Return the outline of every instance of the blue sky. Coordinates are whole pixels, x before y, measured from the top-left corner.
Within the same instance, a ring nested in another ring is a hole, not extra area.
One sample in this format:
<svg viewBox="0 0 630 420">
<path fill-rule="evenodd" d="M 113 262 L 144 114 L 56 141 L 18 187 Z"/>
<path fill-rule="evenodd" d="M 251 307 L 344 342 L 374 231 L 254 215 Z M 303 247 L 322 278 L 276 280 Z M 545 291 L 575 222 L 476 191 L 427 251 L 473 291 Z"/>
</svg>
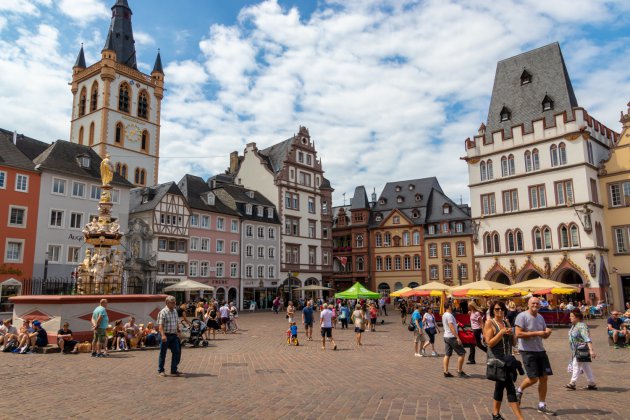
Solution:
<svg viewBox="0 0 630 420">
<path fill-rule="evenodd" d="M 336 0 L 302 1 L 187 0 L 130 0 L 140 69 L 149 73 L 159 47 L 165 69 L 167 90 L 162 111 L 160 182 L 177 181 L 187 172 L 206 177 L 226 169 L 229 153 L 252 141 L 262 148 L 290 137 L 302 125 L 308 127 L 335 192 L 335 204 L 341 204 L 344 191 L 348 199 L 358 184 L 379 192 L 386 182 L 436 176 L 447 194 L 456 201 L 469 202 L 467 166 L 459 157 L 465 154 L 463 144 L 486 119 L 497 61 L 552 42 L 559 41 L 580 106 L 609 127 L 619 132 L 619 113 L 630 99 L 630 10 L 629 2 L 577 0 L 467 0 Z M 114 0 L 0 0 L 0 127 L 47 141 L 68 138 L 71 97 L 68 83 L 79 46 L 84 42 L 88 66 L 98 60 L 104 42 Z"/>
</svg>

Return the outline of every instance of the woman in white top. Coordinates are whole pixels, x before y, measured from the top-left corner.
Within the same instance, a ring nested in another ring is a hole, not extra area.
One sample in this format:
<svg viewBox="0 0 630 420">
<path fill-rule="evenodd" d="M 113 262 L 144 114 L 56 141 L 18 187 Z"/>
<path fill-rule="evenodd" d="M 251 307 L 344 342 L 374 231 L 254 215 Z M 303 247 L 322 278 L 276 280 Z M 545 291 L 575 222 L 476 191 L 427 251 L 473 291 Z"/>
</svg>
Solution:
<svg viewBox="0 0 630 420">
<path fill-rule="evenodd" d="M 362 334 L 364 330 L 364 326 L 365 316 L 359 304 L 355 305 L 355 311 L 352 313 L 351 318 L 355 328 L 355 334 L 356 343 L 359 347 L 363 344 L 361 342 Z"/>
<path fill-rule="evenodd" d="M 435 340 L 435 336 L 439 331 L 435 318 L 432 312 L 433 312 L 432 308 L 429 306 L 427 310 L 422 319 L 423 326 L 426 332 L 429 337 L 429 341 L 432 348 L 431 356 L 439 356 L 435 350 L 434 344 Z"/>
<path fill-rule="evenodd" d="M 286 313 L 287 315 L 289 325 L 293 323 L 294 322 L 294 318 L 295 308 L 292 301 L 289 301 L 288 304 Z"/>
</svg>

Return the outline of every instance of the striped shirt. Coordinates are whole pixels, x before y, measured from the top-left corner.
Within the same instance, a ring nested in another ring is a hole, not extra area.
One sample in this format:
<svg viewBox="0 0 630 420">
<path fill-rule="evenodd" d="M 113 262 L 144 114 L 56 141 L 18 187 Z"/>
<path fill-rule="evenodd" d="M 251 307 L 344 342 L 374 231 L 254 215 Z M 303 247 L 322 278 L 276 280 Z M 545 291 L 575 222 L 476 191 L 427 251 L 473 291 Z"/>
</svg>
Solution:
<svg viewBox="0 0 630 420">
<path fill-rule="evenodd" d="M 169 309 L 168 307 L 164 307 L 159 313 L 157 318 L 157 322 L 158 326 L 163 324 L 163 330 L 165 334 L 174 334 L 178 332 L 178 317 L 176 309 Z"/>
</svg>

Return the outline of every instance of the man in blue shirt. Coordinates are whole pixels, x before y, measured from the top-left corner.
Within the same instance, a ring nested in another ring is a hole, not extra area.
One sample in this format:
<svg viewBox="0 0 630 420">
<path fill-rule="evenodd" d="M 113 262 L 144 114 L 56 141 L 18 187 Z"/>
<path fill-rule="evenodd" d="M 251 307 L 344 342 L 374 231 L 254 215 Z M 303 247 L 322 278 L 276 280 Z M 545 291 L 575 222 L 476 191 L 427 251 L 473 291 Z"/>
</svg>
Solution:
<svg viewBox="0 0 630 420">
<path fill-rule="evenodd" d="M 107 341 L 106 330 L 109 322 L 108 315 L 106 310 L 108 303 L 107 299 L 100 299 L 100 305 L 93 310 L 92 323 L 92 328 L 94 332 L 92 346 L 92 357 L 104 357 L 106 354 L 106 339 Z"/>
<path fill-rule="evenodd" d="M 430 344 L 428 338 L 428 337 L 424 331 L 422 323 L 422 315 L 420 311 L 421 305 L 416 303 L 415 308 L 411 318 L 411 323 L 414 327 L 414 340 L 415 356 L 420 357 L 425 357 L 425 348 Z M 422 346 L 419 352 L 420 343 L 422 343 Z"/>
<path fill-rule="evenodd" d="M 313 306 L 312 300 L 309 300 L 306 305 L 302 311 L 302 322 L 305 328 L 305 334 L 308 341 L 312 341 L 313 323 L 313 309 L 312 304 Z"/>
</svg>

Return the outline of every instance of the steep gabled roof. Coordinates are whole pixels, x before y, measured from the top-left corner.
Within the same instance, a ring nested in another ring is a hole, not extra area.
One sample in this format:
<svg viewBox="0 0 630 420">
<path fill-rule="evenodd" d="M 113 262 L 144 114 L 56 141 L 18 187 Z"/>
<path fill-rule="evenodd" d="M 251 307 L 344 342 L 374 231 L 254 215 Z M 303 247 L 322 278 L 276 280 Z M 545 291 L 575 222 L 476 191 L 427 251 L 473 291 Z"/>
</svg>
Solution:
<svg viewBox="0 0 630 420">
<path fill-rule="evenodd" d="M 443 192 L 436 177 L 429 177 L 412 180 L 407 180 L 387 183 L 372 210 L 370 220 L 370 226 L 378 226 L 387 218 L 393 209 L 397 209 L 403 213 L 416 225 L 424 224 L 427 212 L 426 208 L 430 194 L 433 189 Z M 379 215 L 382 217 L 381 221 L 376 220 Z"/>
<path fill-rule="evenodd" d="M 17 134 L 17 146 L 20 151 L 27 157 L 32 161 L 45 151 L 51 144 L 44 142 L 25 136 L 22 134 Z M 0 129 L 4 133 L 11 133 L 5 130 Z"/>
<path fill-rule="evenodd" d="M 369 209 L 369 204 L 366 191 L 364 186 L 359 186 L 355 188 L 355 191 L 351 201 L 351 210 Z"/>
<path fill-rule="evenodd" d="M 257 191 L 245 188 L 241 185 L 229 184 L 221 184 L 220 186 L 212 190 L 223 201 L 231 207 L 239 212 L 240 216 L 248 220 L 253 220 L 268 223 L 280 224 L 280 220 L 274 204 L 263 195 Z M 273 217 L 269 218 L 266 212 L 261 218 L 256 211 L 252 211 L 252 214 L 247 214 L 246 209 L 247 204 L 254 206 L 260 206 L 273 209 Z M 253 192 L 253 198 L 247 194 Z"/>
<path fill-rule="evenodd" d="M 35 171 L 35 165 L 13 142 L 13 133 L 0 129 L 0 166 L 4 166 L 31 171 Z"/>
<path fill-rule="evenodd" d="M 294 137 L 290 138 L 260 151 L 258 153 L 268 159 L 268 164 L 275 174 L 282 169 L 285 160 L 287 155 L 291 149 L 293 143 Z"/>
<path fill-rule="evenodd" d="M 207 204 L 201 197 L 212 191 L 209 186 L 201 177 L 187 174 L 179 181 L 178 186 L 182 193 L 186 198 L 190 207 L 198 210 L 233 215 L 239 215 L 238 212 L 231 209 L 226 205 L 216 196 L 214 205 Z"/>
<path fill-rule="evenodd" d="M 112 12 L 112 16 L 109 30 L 105 45 L 103 50 L 111 50 L 116 52 L 116 61 L 122 64 L 137 70 L 136 52 L 131 20 L 132 12 L 126 0 L 118 0 L 111 8 Z"/>
<path fill-rule="evenodd" d="M 441 191 L 433 189 L 430 194 L 427 207 L 427 212 L 426 223 L 454 220 L 463 220 L 471 217 L 458 205 L 454 202 Z M 444 214 L 443 210 L 445 205 L 450 206 L 449 213 Z"/>
<path fill-rule="evenodd" d="M 176 184 L 172 181 L 169 182 L 150 187 L 145 187 L 135 188 L 130 191 L 130 208 L 129 213 L 136 213 L 153 210 L 166 194 L 171 194 L 184 196 Z M 147 202 L 143 203 L 143 196 L 147 196 Z"/>
<path fill-rule="evenodd" d="M 494 131 L 503 130 L 506 138 L 511 138 L 511 127 L 523 124 L 525 132 L 532 132 L 532 120 L 544 118 L 548 127 L 554 124 L 554 115 L 566 111 L 569 115 L 572 109 L 578 105 L 559 44 L 556 42 L 551 44 L 538 48 L 498 62 L 495 77 L 486 130 L 486 136 L 491 136 Z M 543 99 L 546 95 L 553 100 L 553 109 L 543 112 L 542 105 Z M 510 119 L 506 121 L 501 121 L 500 113 L 504 107 L 510 110 Z M 529 75 L 529 81 L 522 75 Z"/>
</svg>

